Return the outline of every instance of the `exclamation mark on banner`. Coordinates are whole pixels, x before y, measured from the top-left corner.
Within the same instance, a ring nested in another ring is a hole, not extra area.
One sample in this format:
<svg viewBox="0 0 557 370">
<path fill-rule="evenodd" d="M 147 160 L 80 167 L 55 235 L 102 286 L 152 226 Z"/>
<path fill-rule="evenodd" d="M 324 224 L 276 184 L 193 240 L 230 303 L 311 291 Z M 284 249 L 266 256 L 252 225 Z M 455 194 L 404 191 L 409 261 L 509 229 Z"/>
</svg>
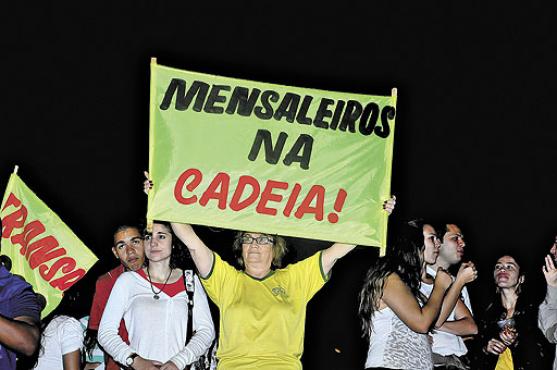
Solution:
<svg viewBox="0 0 557 370">
<path fill-rule="evenodd" d="M 341 212 L 345 202 L 347 194 L 345 190 L 344 189 L 340 189 L 337 195 L 337 197 L 334 204 L 334 210 L 338 213 L 336 213 L 332 212 L 328 214 L 327 218 L 330 223 L 337 223 L 339 218 L 338 214 L 336 214 Z"/>
</svg>

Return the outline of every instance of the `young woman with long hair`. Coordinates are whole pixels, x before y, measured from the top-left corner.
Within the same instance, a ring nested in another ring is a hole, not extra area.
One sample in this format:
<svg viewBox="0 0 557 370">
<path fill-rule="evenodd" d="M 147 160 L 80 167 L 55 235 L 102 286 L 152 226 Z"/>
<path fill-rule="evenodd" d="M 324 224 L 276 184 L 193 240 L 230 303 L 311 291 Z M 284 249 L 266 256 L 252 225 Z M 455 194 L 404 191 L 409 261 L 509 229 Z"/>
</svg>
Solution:
<svg viewBox="0 0 557 370">
<path fill-rule="evenodd" d="M 421 274 L 424 267 L 424 250 L 427 243 L 435 243 L 436 236 L 429 233 L 425 223 L 418 221 L 411 221 L 401 225 L 397 232 L 398 236 L 393 248 L 390 249 L 385 257 L 379 258 L 375 265 L 371 267 L 367 274 L 360 295 L 359 315 L 361 319 L 363 336 L 369 339 L 369 348 L 365 368 L 370 369 L 398 369 L 429 370 L 433 368 L 431 346 L 427 334 L 439 314 L 444 296 L 452 281 L 450 275 L 445 271 L 440 269 L 436 275 L 431 295 L 427 301 L 420 291 Z"/>
<path fill-rule="evenodd" d="M 525 277 L 524 272 L 516 258 L 509 254 L 505 254 L 498 259 L 494 267 L 493 275 L 496 287 L 496 294 L 491 302 L 484 311 L 480 313 L 480 337 L 479 342 L 481 349 L 476 352 L 480 355 L 476 367 L 485 370 L 515 370 L 538 369 L 551 369 L 552 358 L 547 351 L 545 339 L 537 327 L 537 308 L 532 299 L 526 298 L 524 289 Z"/>
<path fill-rule="evenodd" d="M 101 346 L 118 362 L 128 367 L 138 370 L 146 369 L 181 370 L 204 354 L 210 346 L 214 337 L 214 329 L 206 295 L 198 278 L 194 278 L 195 289 L 193 297 L 193 334 L 191 338 L 186 338 L 188 323 L 188 297 L 183 277 L 183 271 L 180 267 L 180 255 L 185 253 L 185 247 L 180 244 L 168 223 L 155 221 L 152 228 L 152 233 L 145 236 L 145 249 L 146 265 L 138 270 L 125 272 L 116 281 L 100 323 L 98 339 Z M 126 344 L 118 334 L 118 330 L 122 317 L 125 321 L 130 345 Z"/>
</svg>

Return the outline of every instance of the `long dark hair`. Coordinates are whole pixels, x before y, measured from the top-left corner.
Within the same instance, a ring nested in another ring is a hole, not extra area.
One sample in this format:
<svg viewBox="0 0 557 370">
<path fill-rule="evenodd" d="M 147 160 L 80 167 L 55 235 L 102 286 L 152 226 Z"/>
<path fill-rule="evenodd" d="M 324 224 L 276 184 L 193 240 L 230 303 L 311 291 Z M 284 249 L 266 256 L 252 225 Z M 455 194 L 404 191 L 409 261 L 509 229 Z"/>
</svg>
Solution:
<svg viewBox="0 0 557 370">
<path fill-rule="evenodd" d="M 363 286 L 359 295 L 359 309 L 358 311 L 361 322 L 362 336 L 369 339 L 372 329 L 372 320 L 374 313 L 378 310 L 380 300 L 383 294 L 384 286 L 386 279 L 390 274 L 394 273 L 398 274 L 401 279 L 410 289 L 413 294 L 422 304 L 424 300 L 419 290 L 421 277 L 422 261 L 421 253 L 423 253 L 424 245 L 423 227 L 425 223 L 421 220 L 414 220 L 403 223 L 398 227 L 396 240 L 392 248 L 389 248 L 385 257 L 381 257 L 377 261 L 369 270 L 366 275 Z"/>
<path fill-rule="evenodd" d="M 496 286 L 496 293 L 492 300 L 486 307 L 484 317 L 487 318 L 486 322 L 493 323 L 506 318 L 507 309 L 502 305 L 501 290 Z M 517 295 L 516 305 L 514 309 L 514 317 L 524 313 L 528 303 L 526 299 L 521 299 L 522 287 L 523 283 L 519 283 L 515 292 Z M 503 253 L 494 262 L 493 266 L 495 267 L 500 258 L 507 256 L 513 258 L 517 266 L 518 279 L 520 280 L 525 274 L 514 253 Z"/>
<path fill-rule="evenodd" d="M 536 290 L 528 289 L 527 279 L 516 292 L 518 296 L 516 301 L 512 318 L 514 322 L 513 325 L 518 333 L 518 338 L 512 349 L 513 360 L 515 369 L 550 369 L 553 356 L 548 355 L 555 350 L 549 347 L 548 342 L 537 326 L 538 302 L 536 298 Z M 490 355 L 483 355 L 481 347 L 485 346 L 491 338 L 499 338 L 499 334 L 502 329 L 499 322 L 508 319 L 507 308 L 503 306 L 500 290 L 492 298 L 483 311 L 479 310 L 475 314 L 478 327 L 479 338 L 473 341 L 478 348 L 474 351 L 470 351 L 473 360 L 477 362 L 473 368 L 494 368 L 497 361 L 497 357 Z M 518 265 L 519 271 L 519 276 L 525 276 L 525 272 L 529 271 L 523 261 L 518 261 L 516 257 L 516 251 L 509 251 L 512 253 L 502 253 L 496 260 L 504 256 L 512 257 Z"/>
</svg>

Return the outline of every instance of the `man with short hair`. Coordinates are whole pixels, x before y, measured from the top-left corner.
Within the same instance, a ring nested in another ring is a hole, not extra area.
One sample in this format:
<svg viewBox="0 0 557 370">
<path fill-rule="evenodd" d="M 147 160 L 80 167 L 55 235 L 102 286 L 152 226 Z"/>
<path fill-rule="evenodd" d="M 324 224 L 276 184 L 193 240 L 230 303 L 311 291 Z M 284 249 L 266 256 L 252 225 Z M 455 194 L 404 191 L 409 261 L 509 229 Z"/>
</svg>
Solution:
<svg viewBox="0 0 557 370">
<path fill-rule="evenodd" d="M 461 336 L 473 335 L 477 333 L 477 326 L 472 316 L 472 310 L 469 297 L 466 286 L 462 288 L 460 300 L 465 304 L 457 304 L 443 325 L 435 330 L 433 334 L 433 344 L 432 348 L 435 368 L 440 369 L 469 369 L 467 358 L 464 357 L 468 351 Z M 440 268 L 447 270 L 451 267 L 460 263 L 464 254 L 464 249 L 466 245 L 463 234 L 458 226 L 454 224 L 446 224 L 439 232 L 443 234 L 443 238 L 437 261 L 432 265 L 427 267 L 428 273 L 435 277 L 437 269 Z"/>
<path fill-rule="evenodd" d="M 138 227 L 126 225 L 122 225 L 117 228 L 114 234 L 112 251 L 114 255 L 119 261 L 119 266 L 99 277 L 96 283 L 96 288 L 91 309 L 88 325 L 88 339 L 94 338 L 95 340 L 101 319 L 107 302 L 113 287 L 118 277 L 125 271 L 136 271 L 144 264 L 144 250 L 143 237 Z M 106 370 L 119 370 L 120 366 L 105 354 L 106 366 Z M 123 319 L 120 324 L 119 333 L 123 340 L 128 343 L 128 334 Z"/>
<path fill-rule="evenodd" d="M 554 344 L 557 343 L 557 269 L 555 265 L 557 264 L 557 237 L 556 235 L 554 241 L 549 251 L 549 253 L 545 258 L 545 264 L 543 267 L 543 271 L 547 285 L 547 292 L 544 301 L 540 304 L 538 314 L 538 325 L 542 332 L 549 342 Z M 556 355 L 553 365 L 553 369 L 557 370 L 557 357 Z"/>
<path fill-rule="evenodd" d="M 31 285 L 26 282 L 21 278 L 10 273 L 2 263 L 0 266 L 0 370 L 15 370 L 17 353 L 29 356 L 33 355 L 38 348 L 40 335 L 39 331 L 40 313 L 40 309 L 36 295 L 33 291 Z"/>
</svg>

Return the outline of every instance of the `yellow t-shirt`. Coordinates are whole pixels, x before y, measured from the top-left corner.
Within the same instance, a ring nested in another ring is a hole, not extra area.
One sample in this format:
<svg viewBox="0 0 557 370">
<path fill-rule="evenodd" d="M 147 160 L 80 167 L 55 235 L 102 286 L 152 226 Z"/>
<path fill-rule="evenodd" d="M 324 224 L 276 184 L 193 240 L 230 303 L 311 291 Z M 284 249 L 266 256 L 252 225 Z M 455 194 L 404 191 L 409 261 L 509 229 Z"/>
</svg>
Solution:
<svg viewBox="0 0 557 370">
<path fill-rule="evenodd" d="M 218 370 L 240 369 L 297 370 L 302 369 L 300 360 L 303 350 L 306 308 L 307 303 L 328 279 L 323 273 L 321 262 L 321 251 L 304 260 L 272 272 L 264 279 L 257 279 L 237 270 L 224 261 L 215 252 L 212 270 L 202 282 L 209 296 L 220 309 L 220 335 L 217 356 L 219 360 Z"/>
<path fill-rule="evenodd" d="M 495 370 L 514 370 L 514 368 L 511 350 L 507 347 L 504 352 L 499 355 Z"/>
</svg>

